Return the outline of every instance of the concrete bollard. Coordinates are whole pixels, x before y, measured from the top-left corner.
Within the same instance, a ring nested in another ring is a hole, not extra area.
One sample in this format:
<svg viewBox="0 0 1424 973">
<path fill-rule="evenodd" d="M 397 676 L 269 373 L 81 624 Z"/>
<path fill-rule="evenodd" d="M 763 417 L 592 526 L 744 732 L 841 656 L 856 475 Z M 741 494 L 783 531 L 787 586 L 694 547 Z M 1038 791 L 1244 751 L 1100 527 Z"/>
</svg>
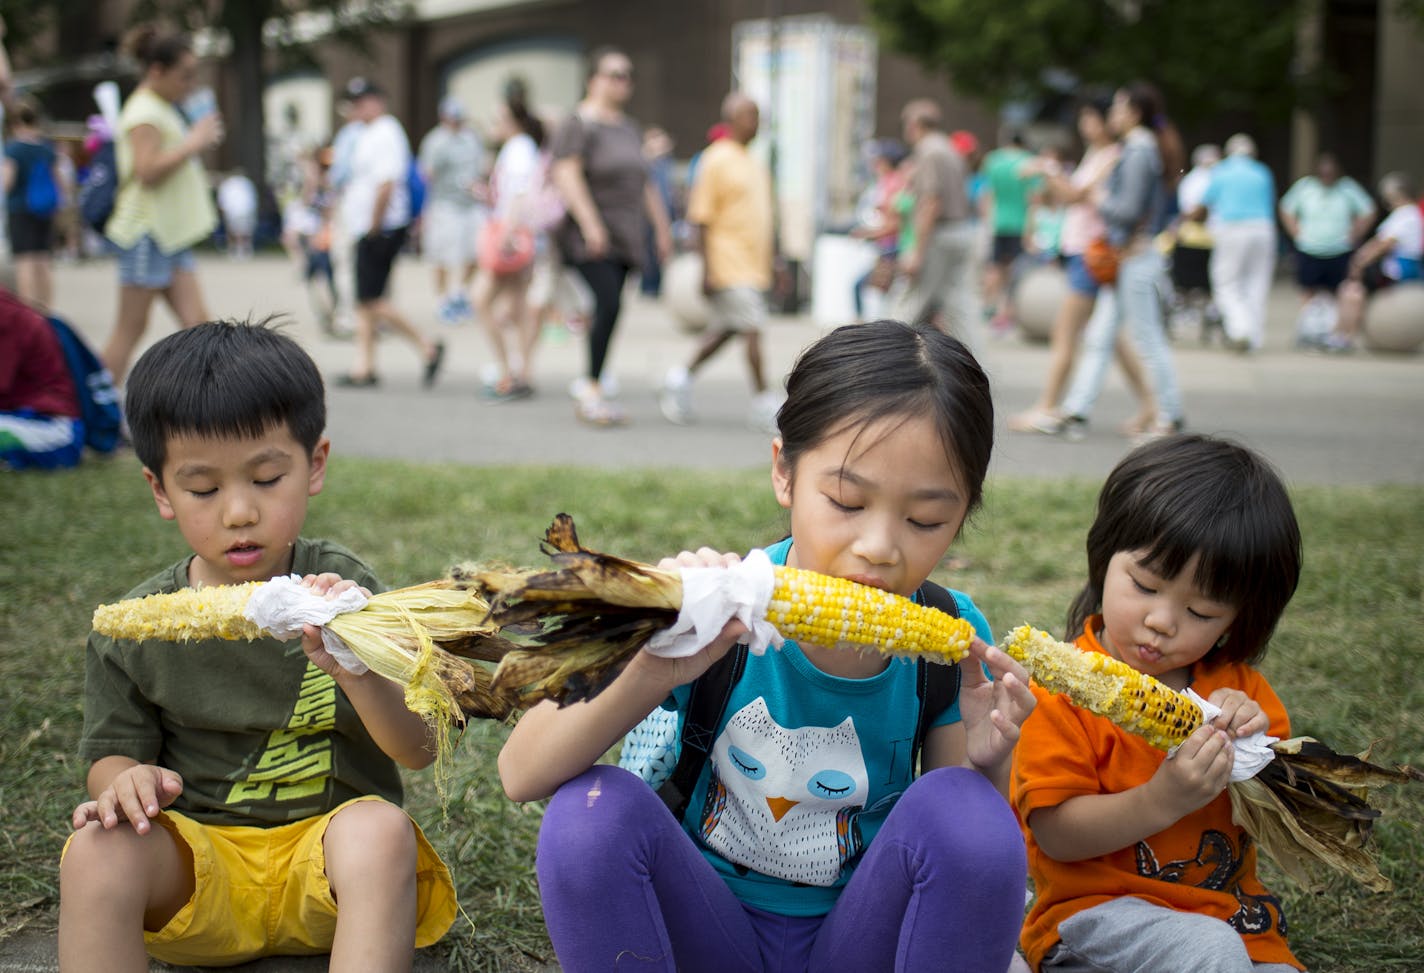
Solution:
<svg viewBox="0 0 1424 973">
<path fill-rule="evenodd" d="M 1373 295 L 1367 304 L 1363 332 L 1365 346 L 1374 351 L 1401 353 L 1416 353 L 1424 343 L 1424 284 L 1412 282 L 1392 286 Z"/>
<path fill-rule="evenodd" d="M 1049 340 L 1054 320 L 1060 305 L 1069 291 L 1065 272 L 1057 263 L 1045 263 L 1037 266 L 1026 272 L 1019 282 L 1015 292 L 1014 303 L 1017 322 L 1023 337 L 1027 340 L 1041 343 Z"/>
<path fill-rule="evenodd" d="M 701 256 L 693 252 L 684 252 L 672 257 L 663 269 L 662 291 L 665 304 L 681 328 L 688 333 L 695 334 L 705 330 L 710 320 L 710 304 L 702 291 L 703 265 Z"/>
</svg>

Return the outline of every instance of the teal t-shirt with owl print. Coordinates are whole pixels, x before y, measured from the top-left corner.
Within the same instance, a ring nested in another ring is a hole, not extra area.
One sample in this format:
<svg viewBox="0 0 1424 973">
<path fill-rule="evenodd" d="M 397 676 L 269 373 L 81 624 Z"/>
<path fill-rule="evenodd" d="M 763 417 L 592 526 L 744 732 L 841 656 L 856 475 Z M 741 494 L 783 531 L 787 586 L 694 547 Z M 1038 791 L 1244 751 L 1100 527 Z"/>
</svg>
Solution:
<svg viewBox="0 0 1424 973">
<path fill-rule="evenodd" d="M 776 914 L 811 917 L 829 912 L 866 846 L 873 839 L 896 800 L 914 779 L 911 751 L 918 711 L 915 662 L 896 658 L 880 674 L 864 679 L 846 679 L 821 672 L 791 640 L 780 649 L 748 656 L 745 671 L 734 688 L 682 823 L 742 903 Z M 966 595 L 953 591 L 961 614 L 986 642 L 994 642 L 986 619 Z M 960 720 L 957 701 L 930 720 L 936 727 Z M 789 539 L 766 548 L 774 564 L 784 564 L 791 544 Z M 682 686 L 673 696 L 679 711 L 686 708 L 690 689 Z"/>
</svg>

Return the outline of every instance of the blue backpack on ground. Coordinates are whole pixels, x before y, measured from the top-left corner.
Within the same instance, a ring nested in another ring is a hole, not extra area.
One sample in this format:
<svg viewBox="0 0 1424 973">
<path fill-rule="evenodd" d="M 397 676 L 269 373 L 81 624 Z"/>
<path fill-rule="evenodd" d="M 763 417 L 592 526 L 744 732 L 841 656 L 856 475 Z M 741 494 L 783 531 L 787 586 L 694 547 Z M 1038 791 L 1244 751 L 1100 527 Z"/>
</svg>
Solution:
<svg viewBox="0 0 1424 973">
<path fill-rule="evenodd" d="M 84 223 L 96 232 L 102 234 L 114 208 L 118 182 L 116 156 L 113 141 L 106 141 L 95 152 L 88 171 L 79 189 L 78 198 L 78 207 Z"/>
<path fill-rule="evenodd" d="M 24 206 L 27 212 L 36 217 L 45 218 L 53 215 L 58 208 L 59 202 L 59 191 L 54 179 L 52 170 L 53 156 L 37 155 L 25 170 Z"/>
<path fill-rule="evenodd" d="M 79 400 L 85 445 L 98 452 L 112 452 L 118 447 L 122 438 L 122 413 L 119 394 L 110 373 L 82 338 L 64 320 L 51 316 L 47 318 L 59 341 Z"/>
</svg>

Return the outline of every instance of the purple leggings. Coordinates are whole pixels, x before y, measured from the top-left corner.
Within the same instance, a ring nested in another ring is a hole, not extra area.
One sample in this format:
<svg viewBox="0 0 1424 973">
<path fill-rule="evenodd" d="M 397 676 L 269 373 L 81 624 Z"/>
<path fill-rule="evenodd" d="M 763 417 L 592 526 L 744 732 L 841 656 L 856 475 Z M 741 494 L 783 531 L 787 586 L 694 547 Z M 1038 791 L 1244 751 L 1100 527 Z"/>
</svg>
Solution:
<svg viewBox="0 0 1424 973">
<path fill-rule="evenodd" d="M 1021 833 L 1008 804 L 983 776 L 962 768 L 939 769 L 917 780 L 898 800 L 828 916 L 782 917 L 741 904 L 656 795 L 640 778 L 614 766 L 598 765 L 563 785 L 549 803 L 538 838 L 537 870 L 547 928 L 564 971 L 655 970 L 681 971 L 928 970 L 973 973 L 1007 970 L 1021 929 L 1027 860 Z"/>
</svg>

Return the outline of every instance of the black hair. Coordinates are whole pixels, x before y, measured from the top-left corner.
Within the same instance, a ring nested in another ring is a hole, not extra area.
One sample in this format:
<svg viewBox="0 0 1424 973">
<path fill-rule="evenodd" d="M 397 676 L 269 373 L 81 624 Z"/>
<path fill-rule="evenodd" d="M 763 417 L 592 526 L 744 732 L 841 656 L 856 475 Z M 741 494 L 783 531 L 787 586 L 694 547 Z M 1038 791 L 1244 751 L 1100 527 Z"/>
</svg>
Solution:
<svg viewBox="0 0 1424 973">
<path fill-rule="evenodd" d="M 1097 115 L 1101 120 L 1106 121 L 1110 108 L 1111 98 L 1095 93 L 1090 94 L 1081 94 L 1075 99 L 1073 112 L 1074 118 L 1086 111 L 1090 111 Z"/>
<path fill-rule="evenodd" d="M 599 72 L 602 61 L 609 57 L 616 56 L 631 60 L 623 49 L 612 45 L 600 45 L 592 50 L 589 55 L 586 73 L 586 82 L 592 80 Z"/>
<path fill-rule="evenodd" d="M 31 127 L 39 126 L 41 116 L 39 106 L 27 96 L 22 95 L 16 97 L 12 102 L 10 121 L 12 125 L 21 125 Z"/>
<path fill-rule="evenodd" d="M 300 345 L 275 327 L 279 319 L 272 316 L 259 321 L 212 320 L 170 335 L 150 347 L 137 361 L 127 382 L 125 410 L 134 449 L 141 463 L 161 479 L 169 436 L 184 435 L 213 437 L 255 438 L 283 424 L 309 453 L 316 448 L 325 427 L 324 385 L 318 367 Z"/>
<path fill-rule="evenodd" d="M 969 513 L 978 507 L 993 445 L 993 407 L 988 377 L 964 344 L 929 324 L 911 325 L 891 319 L 836 328 L 802 352 L 787 379 L 787 397 L 776 416 L 783 458 L 793 470 L 799 457 L 852 422 L 865 423 L 888 417 L 930 416 L 937 426 L 944 450 L 964 477 Z"/>
<path fill-rule="evenodd" d="M 1165 100 L 1159 88 L 1150 82 L 1139 80 L 1124 85 L 1121 90 L 1139 117 L 1140 123 L 1154 134 L 1163 168 L 1163 181 L 1169 190 L 1175 190 L 1186 164 L 1186 152 L 1179 132 L 1167 115 Z"/>
<path fill-rule="evenodd" d="M 136 29 L 127 42 L 134 58 L 138 60 L 145 70 L 156 66 L 164 70 L 171 69 L 187 54 L 192 52 L 191 39 L 185 34 L 177 32 L 166 33 L 154 26 L 150 25 Z"/>
<path fill-rule="evenodd" d="M 1142 563 L 1166 579 L 1175 578 L 1194 555 L 1199 555 L 1193 582 L 1211 599 L 1236 607 L 1237 613 L 1224 640 L 1203 656 L 1206 664 L 1261 661 L 1275 626 L 1298 585 L 1302 557 L 1300 532 L 1286 488 L 1274 468 L 1254 451 L 1228 440 L 1200 435 L 1177 435 L 1143 445 L 1123 458 L 1108 476 L 1099 497 L 1096 517 L 1087 537 L 1088 582 L 1071 607 L 1068 618 L 1068 638 L 1077 637 L 1090 616 L 1102 610 L 1103 587 L 1109 562 L 1117 552 L 1142 551 Z"/>
<path fill-rule="evenodd" d="M 546 134 L 544 124 L 528 107 L 527 85 L 521 78 L 515 77 L 507 82 L 504 90 L 506 107 L 519 129 L 526 134 L 539 146 L 543 146 Z"/>
</svg>

